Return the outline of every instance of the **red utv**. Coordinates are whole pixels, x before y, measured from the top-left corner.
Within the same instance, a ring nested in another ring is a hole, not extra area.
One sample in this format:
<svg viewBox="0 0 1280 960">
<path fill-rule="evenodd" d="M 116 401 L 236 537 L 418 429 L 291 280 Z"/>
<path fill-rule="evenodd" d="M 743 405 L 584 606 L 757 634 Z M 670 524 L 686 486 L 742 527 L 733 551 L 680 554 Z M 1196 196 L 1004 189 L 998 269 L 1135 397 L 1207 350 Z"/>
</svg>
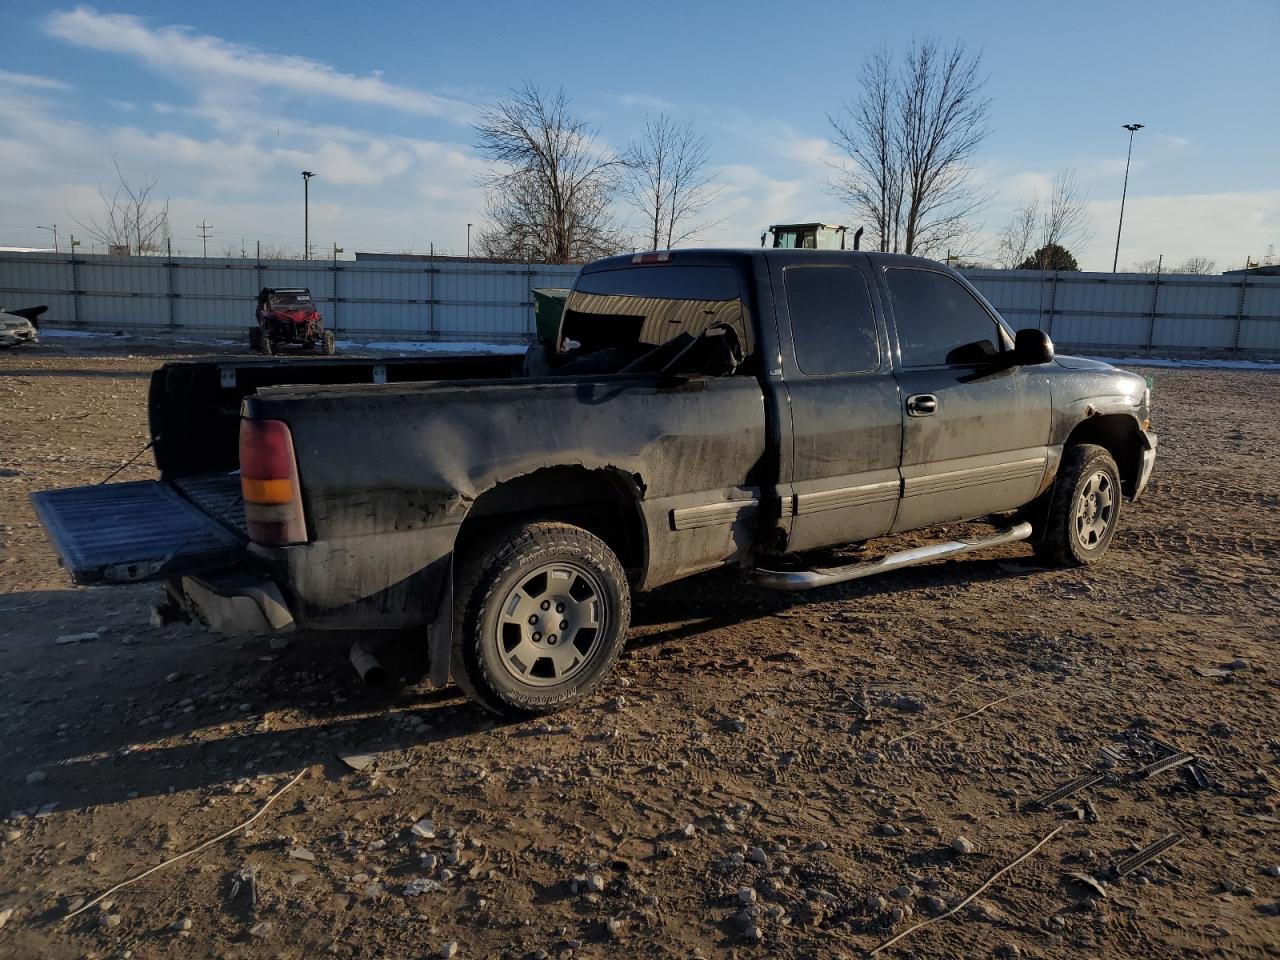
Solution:
<svg viewBox="0 0 1280 960">
<path fill-rule="evenodd" d="M 322 319 L 307 288 L 263 288 L 258 295 L 256 310 L 256 325 L 249 330 L 250 349 L 269 355 L 274 354 L 280 346 L 289 345 L 321 349 L 325 355 L 334 356 L 336 349 L 334 333 L 324 328 Z"/>
</svg>

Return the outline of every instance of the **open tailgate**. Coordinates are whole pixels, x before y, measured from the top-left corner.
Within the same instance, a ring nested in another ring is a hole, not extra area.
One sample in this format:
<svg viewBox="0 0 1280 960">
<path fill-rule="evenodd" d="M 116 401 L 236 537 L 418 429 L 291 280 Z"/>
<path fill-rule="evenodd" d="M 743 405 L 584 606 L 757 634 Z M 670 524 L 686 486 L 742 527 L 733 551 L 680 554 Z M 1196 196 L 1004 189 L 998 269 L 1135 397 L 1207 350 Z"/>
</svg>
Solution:
<svg viewBox="0 0 1280 960">
<path fill-rule="evenodd" d="M 36 511 L 71 578 L 76 584 L 119 583 L 164 579 L 185 573 L 236 565 L 244 554 L 245 540 L 187 500 L 173 488 L 161 481 L 140 481 L 43 491 L 30 495 Z"/>
</svg>

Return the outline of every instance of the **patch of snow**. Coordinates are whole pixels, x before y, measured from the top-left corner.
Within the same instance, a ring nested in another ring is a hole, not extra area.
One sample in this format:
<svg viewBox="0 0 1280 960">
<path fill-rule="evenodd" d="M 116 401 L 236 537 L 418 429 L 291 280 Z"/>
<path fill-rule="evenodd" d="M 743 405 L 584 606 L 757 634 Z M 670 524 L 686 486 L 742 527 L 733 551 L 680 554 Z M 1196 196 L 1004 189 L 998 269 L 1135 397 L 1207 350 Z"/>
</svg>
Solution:
<svg viewBox="0 0 1280 960">
<path fill-rule="evenodd" d="M 114 336 L 111 334 L 77 330 L 55 329 L 42 326 L 39 331 L 39 335 L 43 338 L 52 338 L 81 339 L 88 338 L 95 339 Z"/>
<path fill-rule="evenodd" d="M 497 343 L 474 341 L 374 341 L 361 344 L 355 341 L 345 340 L 336 343 L 339 348 L 396 352 L 457 354 L 464 353 L 495 354 L 509 355 L 524 354 L 527 349 L 527 344 L 519 343 Z"/>
<path fill-rule="evenodd" d="M 1092 356 L 1088 358 L 1117 366 L 1137 366 L 1169 368 L 1185 368 L 1243 370 L 1260 370 L 1280 372 L 1280 361 L 1201 358 L 1186 358 L 1130 357 L 1119 358 Z"/>
</svg>

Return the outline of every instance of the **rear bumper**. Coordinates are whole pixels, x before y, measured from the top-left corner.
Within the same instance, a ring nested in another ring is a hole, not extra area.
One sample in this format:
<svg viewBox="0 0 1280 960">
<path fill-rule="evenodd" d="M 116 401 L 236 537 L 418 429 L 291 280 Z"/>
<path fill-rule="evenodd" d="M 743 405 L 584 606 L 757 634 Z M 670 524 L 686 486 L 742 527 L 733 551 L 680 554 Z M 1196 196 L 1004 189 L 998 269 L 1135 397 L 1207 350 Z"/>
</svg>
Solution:
<svg viewBox="0 0 1280 960">
<path fill-rule="evenodd" d="M 279 633 L 294 630 L 295 620 L 278 587 L 274 582 L 247 574 L 234 573 L 221 576 L 186 576 L 169 583 L 170 596 L 188 613 L 216 632 L 230 635 Z"/>
<path fill-rule="evenodd" d="M 1154 433 L 1144 432 L 1145 444 L 1142 454 L 1141 464 L 1137 483 L 1134 490 L 1133 499 L 1137 500 L 1142 494 L 1148 484 L 1154 468 L 1158 443 L 1158 436 Z"/>
</svg>

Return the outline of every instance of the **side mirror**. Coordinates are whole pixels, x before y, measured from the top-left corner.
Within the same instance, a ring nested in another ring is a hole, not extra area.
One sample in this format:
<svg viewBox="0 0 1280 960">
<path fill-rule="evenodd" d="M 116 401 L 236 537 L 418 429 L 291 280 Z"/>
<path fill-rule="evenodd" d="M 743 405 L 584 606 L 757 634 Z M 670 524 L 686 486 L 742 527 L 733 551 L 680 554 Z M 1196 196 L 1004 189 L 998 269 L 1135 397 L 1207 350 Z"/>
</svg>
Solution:
<svg viewBox="0 0 1280 960">
<path fill-rule="evenodd" d="M 1035 328 L 1017 330 L 1015 337 L 1014 360 L 1017 365 L 1034 365 L 1045 364 L 1053 361 L 1055 355 L 1053 343 L 1045 331 Z"/>
</svg>

